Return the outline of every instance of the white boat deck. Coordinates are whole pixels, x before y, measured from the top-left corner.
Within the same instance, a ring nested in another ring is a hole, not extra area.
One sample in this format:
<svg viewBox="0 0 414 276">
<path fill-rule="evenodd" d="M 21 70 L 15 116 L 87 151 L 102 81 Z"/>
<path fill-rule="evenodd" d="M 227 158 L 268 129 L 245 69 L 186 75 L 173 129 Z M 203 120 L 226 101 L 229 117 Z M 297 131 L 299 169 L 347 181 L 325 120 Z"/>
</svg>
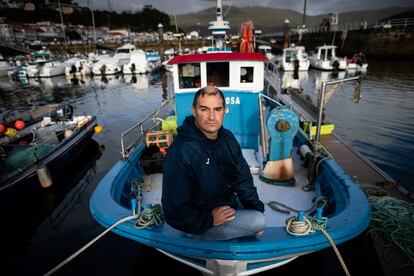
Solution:
<svg viewBox="0 0 414 276">
<path fill-rule="evenodd" d="M 308 183 L 307 176 L 307 170 L 302 165 L 299 155 L 293 155 L 296 184 L 294 187 L 287 187 L 277 186 L 263 182 L 259 178 L 259 162 L 257 161 L 256 154 L 253 150 L 243 150 L 243 154 L 251 169 L 254 182 L 254 184 L 257 188 L 259 197 L 265 205 L 265 213 L 267 221 L 267 227 L 284 227 L 286 223 L 285 220 L 290 217 L 297 214 L 291 211 L 290 214 L 286 214 L 272 210 L 267 204 L 271 201 L 276 201 L 295 209 L 302 210 L 308 210 L 313 204 L 312 200 L 315 196 L 315 192 L 306 192 L 302 190 L 302 187 Z M 143 199 L 142 203 L 144 208 L 148 204 L 161 204 L 162 178 L 163 174 L 159 173 L 148 175 L 144 175 L 144 191 L 147 186 L 151 190 L 143 193 Z M 295 153 L 297 149 L 295 147 L 292 152 Z"/>
</svg>

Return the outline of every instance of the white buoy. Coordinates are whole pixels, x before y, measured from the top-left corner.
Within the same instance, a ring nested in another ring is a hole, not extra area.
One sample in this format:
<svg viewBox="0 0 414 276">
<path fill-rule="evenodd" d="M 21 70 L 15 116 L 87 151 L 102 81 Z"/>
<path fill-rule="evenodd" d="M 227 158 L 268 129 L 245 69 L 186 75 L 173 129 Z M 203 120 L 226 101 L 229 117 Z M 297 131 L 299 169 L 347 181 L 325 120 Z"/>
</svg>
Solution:
<svg viewBox="0 0 414 276">
<path fill-rule="evenodd" d="M 45 165 L 41 164 L 38 164 L 37 168 L 37 172 L 38 178 L 40 183 L 43 188 L 47 188 L 51 186 L 53 183 L 51 175 L 48 169 Z"/>
</svg>

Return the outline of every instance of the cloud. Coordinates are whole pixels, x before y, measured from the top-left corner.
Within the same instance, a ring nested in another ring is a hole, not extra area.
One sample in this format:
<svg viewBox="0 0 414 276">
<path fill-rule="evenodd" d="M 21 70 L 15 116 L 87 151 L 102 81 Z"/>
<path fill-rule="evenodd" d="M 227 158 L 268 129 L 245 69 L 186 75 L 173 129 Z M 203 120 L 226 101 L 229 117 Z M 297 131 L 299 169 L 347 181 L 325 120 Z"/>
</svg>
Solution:
<svg viewBox="0 0 414 276">
<path fill-rule="evenodd" d="M 102 9 L 119 11 L 136 11 L 141 9 L 144 5 L 148 4 L 159 10 L 171 15 L 173 14 L 174 7 L 177 14 L 193 12 L 216 6 L 216 0 L 133 0 L 89 0 L 91 6 L 97 9 Z M 307 14 L 312 15 L 359 10 L 378 9 L 389 7 L 414 7 L 413 0 L 396 0 L 392 1 L 386 0 L 349 0 L 345 1 L 341 0 L 307 0 Z M 304 0 L 226 0 L 221 2 L 224 5 L 231 5 L 239 7 L 243 7 L 255 5 L 260 6 L 284 9 L 291 9 L 299 12 L 303 12 Z M 73 0 L 83 6 L 87 6 L 87 0 Z"/>
</svg>

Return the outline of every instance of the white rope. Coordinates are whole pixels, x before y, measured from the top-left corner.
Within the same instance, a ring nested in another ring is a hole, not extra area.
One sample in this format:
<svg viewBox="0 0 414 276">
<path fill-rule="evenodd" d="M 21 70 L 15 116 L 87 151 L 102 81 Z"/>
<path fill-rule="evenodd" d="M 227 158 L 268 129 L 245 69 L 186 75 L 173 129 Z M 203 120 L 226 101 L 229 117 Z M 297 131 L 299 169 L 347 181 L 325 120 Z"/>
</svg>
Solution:
<svg viewBox="0 0 414 276">
<path fill-rule="evenodd" d="M 318 231 L 319 229 L 325 236 L 328 240 L 332 247 L 334 251 L 337 256 L 338 260 L 339 260 L 344 271 L 347 276 L 351 276 L 351 275 L 342 257 L 333 240 L 327 232 L 323 227 L 318 227 Z"/>
<path fill-rule="evenodd" d="M 291 217 L 286 220 L 287 225 L 286 226 L 286 230 L 289 234 L 298 236 L 302 236 L 307 235 L 312 232 L 314 232 L 312 225 L 310 221 L 310 220 L 305 217 L 304 217 L 302 221 L 298 221 L 296 217 Z"/>
<path fill-rule="evenodd" d="M 333 240 L 330 236 L 325 229 L 327 220 L 323 219 L 319 221 L 313 221 L 313 222 L 304 216 L 302 221 L 298 221 L 296 217 L 291 217 L 286 220 L 286 231 L 290 234 L 298 236 L 304 236 L 317 231 L 321 231 L 327 239 L 331 245 L 344 271 L 347 276 L 351 275 L 342 257 Z"/>
<path fill-rule="evenodd" d="M 110 227 L 108 228 L 102 233 L 88 243 L 77 251 L 62 262 L 56 266 L 44 275 L 44 276 L 48 276 L 53 274 L 54 273 L 69 262 L 76 257 L 94 243 L 98 240 L 103 236 L 109 232 L 118 225 L 130 220 L 137 219 L 139 215 L 135 215 L 133 216 L 129 216 L 122 219 L 117 222 Z"/>
</svg>

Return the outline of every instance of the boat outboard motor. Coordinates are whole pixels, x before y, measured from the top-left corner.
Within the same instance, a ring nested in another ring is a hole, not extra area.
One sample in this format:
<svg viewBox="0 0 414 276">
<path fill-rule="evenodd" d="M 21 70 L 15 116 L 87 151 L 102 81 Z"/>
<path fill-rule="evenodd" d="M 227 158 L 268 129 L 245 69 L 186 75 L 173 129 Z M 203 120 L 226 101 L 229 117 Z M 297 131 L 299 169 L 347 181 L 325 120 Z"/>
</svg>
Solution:
<svg viewBox="0 0 414 276">
<path fill-rule="evenodd" d="M 299 128 L 299 120 L 292 108 L 280 106 L 270 111 L 266 122 L 266 126 L 269 136 L 269 151 L 268 158 L 260 175 L 260 179 L 271 184 L 283 186 L 292 186 L 295 184 L 295 180 L 293 176 L 293 161 L 291 155 L 293 143 L 293 140 Z"/>
</svg>

